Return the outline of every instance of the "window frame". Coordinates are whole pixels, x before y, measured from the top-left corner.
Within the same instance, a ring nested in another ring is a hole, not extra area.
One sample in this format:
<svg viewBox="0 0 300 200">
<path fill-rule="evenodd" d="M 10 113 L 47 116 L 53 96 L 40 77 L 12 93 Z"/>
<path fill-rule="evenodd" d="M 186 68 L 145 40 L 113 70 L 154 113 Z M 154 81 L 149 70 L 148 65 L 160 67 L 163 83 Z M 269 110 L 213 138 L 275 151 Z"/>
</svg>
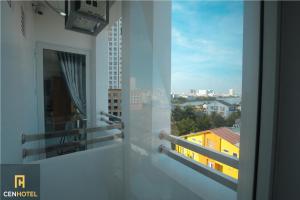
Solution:
<svg viewBox="0 0 300 200">
<path fill-rule="evenodd" d="M 78 48 L 74 48 L 63 45 L 58 45 L 45 42 L 36 42 L 36 50 L 35 48 L 36 56 L 36 63 L 35 67 L 36 77 L 36 89 L 37 95 L 36 93 L 37 103 L 37 118 L 38 132 L 45 132 L 45 125 L 44 102 L 44 82 L 43 77 L 44 79 L 43 73 L 44 66 L 43 59 L 43 53 L 44 49 L 47 49 L 57 51 L 66 52 L 84 55 L 86 60 L 86 99 L 87 121 L 87 127 L 91 124 L 92 117 L 90 100 L 92 95 L 90 88 L 91 80 L 90 74 L 91 66 L 91 62 L 90 51 Z M 40 147 L 45 147 L 47 141 L 40 141 L 39 144 Z M 40 155 L 40 159 L 45 158 L 45 155 Z"/>
<path fill-rule="evenodd" d="M 259 151 L 261 135 L 263 130 L 261 129 L 262 121 L 267 119 L 261 114 L 267 104 L 263 104 L 262 95 L 268 90 L 273 88 L 268 85 L 264 85 L 263 76 L 263 72 L 265 67 L 264 63 L 268 60 L 263 55 L 263 48 L 265 44 L 263 35 L 265 34 L 264 30 L 268 23 L 264 23 L 264 10 L 266 9 L 266 5 L 262 2 L 258 1 L 244 2 L 244 25 L 243 70 L 243 84 L 242 91 L 244 91 L 242 95 L 243 106 L 242 107 L 242 113 L 247 113 L 247 115 L 242 115 L 241 119 L 242 123 L 241 130 L 240 153 L 239 158 L 239 180 L 237 194 L 237 200 L 249 200 L 256 199 L 257 193 L 257 184 L 259 179 L 258 174 L 258 168 L 262 167 L 263 163 L 258 163 L 259 157 Z"/>
</svg>

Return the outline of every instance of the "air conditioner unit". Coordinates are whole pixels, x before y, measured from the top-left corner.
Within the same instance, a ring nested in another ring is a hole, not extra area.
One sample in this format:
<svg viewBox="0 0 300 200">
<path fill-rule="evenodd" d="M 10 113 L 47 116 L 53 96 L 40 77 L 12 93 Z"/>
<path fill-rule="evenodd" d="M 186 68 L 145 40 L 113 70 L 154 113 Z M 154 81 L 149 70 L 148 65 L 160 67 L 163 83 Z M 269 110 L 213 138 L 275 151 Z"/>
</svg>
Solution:
<svg viewBox="0 0 300 200">
<path fill-rule="evenodd" d="M 75 31 L 92 35 L 97 35 L 109 22 L 109 0 L 101 1 L 79 1 L 65 0 L 65 10 L 66 14 L 65 21 L 65 27 L 66 29 Z"/>
</svg>

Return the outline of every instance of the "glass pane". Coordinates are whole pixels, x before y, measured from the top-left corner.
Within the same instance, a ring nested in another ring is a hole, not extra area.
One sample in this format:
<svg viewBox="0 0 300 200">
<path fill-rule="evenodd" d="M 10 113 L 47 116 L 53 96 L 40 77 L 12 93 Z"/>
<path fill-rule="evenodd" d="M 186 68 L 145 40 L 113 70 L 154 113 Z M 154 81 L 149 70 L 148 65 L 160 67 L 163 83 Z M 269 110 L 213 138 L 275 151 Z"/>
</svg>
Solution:
<svg viewBox="0 0 300 200">
<path fill-rule="evenodd" d="M 48 49 L 43 49 L 43 69 L 44 91 L 44 116 L 45 132 L 49 134 L 58 131 L 67 131 L 86 127 L 86 117 L 85 115 L 86 105 L 85 101 L 86 97 L 86 76 L 85 69 L 86 71 L 85 56 L 83 55 L 66 52 L 62 52 Z M 82 141 L 86 140 L 86 134 L 80 134 L 75 136 L 63 136 L 46 140 L 46 146 L 57 145 L 63 145 L 74 142 Z M 47 152 L 45 157 L 51 157 L 61 155 L 86 149 L 86 145 L 73 145 L 75 146 L 62 149 L 58 149 L 54 151 Z M 62 63 L 64 59 L 60 60 L 59 54 L 63 54 L 73 59 L 74 68 L 76 73 L 70 74 L 63 70 Z M 77 76 L 78 93 L 73 92 L 73 97 L 71 94 L 70 82 L 66 80 L 70 80 L 70 76 Z M 75 97 L 80 98 L 80 102 L 76 104 L 75 101 Z"/>
<path fill-rule="evenodd" d="M 239 1 L 232 2 L 228 1 L 174 1 L 172 6 L 172 98 L 171 133 L 184 139 L 202 146 L 233 157 L 238 158 L 239 154 L 241 114 L 242 74 L 243 29 L 243 2 Z M 176 145 L 172 147 L 184 155 L 207 166 L 223 173 L 235 179 L 238 179 L 238 170 L 206 156 L 191 151 Z"/>
</svg>

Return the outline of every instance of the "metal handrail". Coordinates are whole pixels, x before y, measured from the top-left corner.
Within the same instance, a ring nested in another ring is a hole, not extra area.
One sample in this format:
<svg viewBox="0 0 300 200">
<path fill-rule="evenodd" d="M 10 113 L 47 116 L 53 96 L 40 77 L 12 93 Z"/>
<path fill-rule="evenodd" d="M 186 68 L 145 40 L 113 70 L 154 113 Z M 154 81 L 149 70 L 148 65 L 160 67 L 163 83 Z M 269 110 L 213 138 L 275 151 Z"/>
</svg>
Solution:
<svg viewBox="0 0 300 200">
<path fill-rule="evenodd" d="M 120 124 L 114 124 L 100 127 L 84 128 L 68 130 L 56 131 L 48 132 L 44 133 L 30 134 L 23 133 L 22 136 L 22 144 L 29 142 L 38 140 L 54 138 L 68 136 L 72 136 L 77 135 L 83 133 L 92 133 L 98 131 L 102 131 L 114 129 L 122 129 L 122 125 Z"/>
<path fill-rule="evenodd" d="M 106 123 L 111 125 L 115 123 L 111 121 L 107 119 L 106 119 L 103 117 L 101 117 L 100 120 L 105 122 Z"/>
<path fill-rule="evenodd" d="M 105 122 L 106 123 L 111 125 L 112 124 L 121 124 L 123 130 L 124 128 L 124 123 L 120 117 L 107 113 L 103 111 L 100 111 L 100 115 L 105 116 L 100 118 L 100 120 Z M 106 117 L 109 117 L 107 118 L 112 119 L 116 121 L 111 121 L 105 118 Z"/>
<path fill-rule="evenodd" d="M 95 137 L 91 139 L 87 140 L 83 140 L 73 141 L 62 144 L 58 144 L 47 146 L 42 148 L 28 149 L 23 149 L 23 158 L 28 156 L 40 154 L 60 150 L 73 149 L 78 147 L 85 146 L 96 143 L 101 142 L 112 140 L 116 138 L 122 138 L 124 137 L 123 133 L 124 125 L 122 121 L 113 122 L 103 118 L 103 119 L 108 125 L 104 126 L 87 128 L 83 128 L 68 130 L 55 131 L 44 133 L 30 134 L 22 133 L 22 144 L 29 142 L 41 140 L 45 139 L 58 138 L 60 137 L 63 138 L 66 136 L 78 136 L 83 134 L 85 135 L 102 131 L 118 129 L 122 132 L 99 137 Z"/>
<path fill-rule="evenodd" d="M 207 166 L 187 157 L 175 151 L 168 148 L 163 145 L 162 145 L 158 148 L 160 152 L 165 154 L 169 157 L 181 163 L 210 178 L 233 190 L 236 191 L 237 189 L 238 181 L 235 179 L 222 173 Z"/>
<path fill-rule="evenodd" d="M 23 149 L 23 158 L 34 155 L 38 155 L 41 154 L 55 151 L 60 150 L 64 150 L 70 148 L 78 147 L 82 145 L 88 145 L 107 141 L 114 140 L 118 138 L 122 138 L 124 137 L 123 132 L 119 133 L 104 136 L 98 137 L 85 141 L 76 141 L 63 144 L 55 145 L 48 146 L 44 148 L 28 149 Z"/>
<path fill-rule="evenodd" d="M 100 115 L 104 115 L 105 116 L 116 120 L 121 122 L 122 120 L 120 117 L 107 113 L 103 111 L 102 112 L 101 110 Z"/>
<path fill-rule="evenodd" d="M 172 143 L 183 147 L 208 157 L 223 163 L 232 167 L 238 169 L 239 165 L 239 161 L 238 158 L 231 156 L 228 155 L 224 153 L 219 152 L 209 148 L 204 147 L 195 143 L 185 140 L 179 137 L 174 136 L 166 133 L 162 131 L 159 135 L 160 139 L 164 139 L 167 140 Z"/>
</svg>

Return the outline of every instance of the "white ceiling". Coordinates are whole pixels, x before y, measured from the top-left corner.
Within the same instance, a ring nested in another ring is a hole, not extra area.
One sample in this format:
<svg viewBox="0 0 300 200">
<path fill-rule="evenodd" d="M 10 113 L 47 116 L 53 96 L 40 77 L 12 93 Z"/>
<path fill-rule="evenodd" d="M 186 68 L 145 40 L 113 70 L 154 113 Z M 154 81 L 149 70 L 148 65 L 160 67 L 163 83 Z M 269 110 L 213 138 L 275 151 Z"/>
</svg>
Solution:
<svg viewBox="0 0 300 200">
<path fill-rule="evenodd" d="M 48 0 L 48 4 L 49 3 L 55 8 L 61 11 L 64 11 L 65 9 L 65 1 L 63 0 L 60 1 Z"/>
</svg>

